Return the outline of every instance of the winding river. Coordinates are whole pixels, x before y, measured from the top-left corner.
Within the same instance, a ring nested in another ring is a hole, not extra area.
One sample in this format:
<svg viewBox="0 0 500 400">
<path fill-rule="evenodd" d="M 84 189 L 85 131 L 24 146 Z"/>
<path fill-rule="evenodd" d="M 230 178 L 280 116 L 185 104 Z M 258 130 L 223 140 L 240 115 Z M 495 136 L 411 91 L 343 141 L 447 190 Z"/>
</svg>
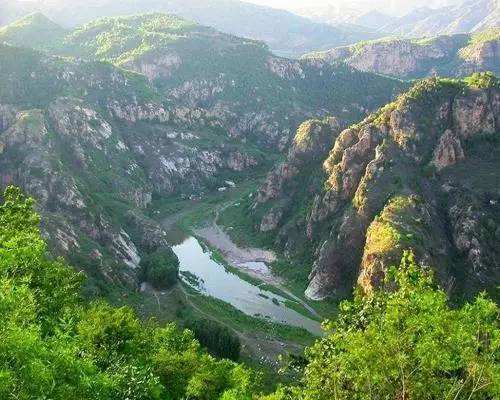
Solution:
<svg viewBox="0 0 500 400">
<path fill-rule="evenodd" d="M 225 266 L 213 259 L 211 251 L 203 246 L 196 237 L 183 235 L 179 230 L 169 234 L 173 250 L 179 259 L 181 279 L 187 284 L 199 292 L 226 302 L 248 315 L 261 318 L 273 322 L 281 323 L 297 327 L 303 328 L 316 335 L 321 335 L 321 327 L 318 322 L 305 316 L 290 308 L 285 303 L 285 298 L 246 281 L 230 271 Z M 254 262 L 247 267 L 260 268 L 268 268 L 264 263 Z"/>
</svg>

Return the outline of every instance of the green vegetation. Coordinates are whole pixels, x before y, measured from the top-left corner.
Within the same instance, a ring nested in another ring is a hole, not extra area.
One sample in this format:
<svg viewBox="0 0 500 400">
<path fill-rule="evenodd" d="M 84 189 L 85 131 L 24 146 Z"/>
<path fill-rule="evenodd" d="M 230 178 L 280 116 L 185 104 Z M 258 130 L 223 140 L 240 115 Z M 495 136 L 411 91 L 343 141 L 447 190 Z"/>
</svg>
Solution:
<svg viewBox="0 0 500 400">
<path fill-rule="evenodd" d="M 390 37 L 379 39 L 359 42 L 353 45 L 326 51 L 311 53 L 302 57 L 306 59 L 322 59 L 331 63 L 338 62 L 344 62 L 355 67 L 359 67 L 363 70 L 390 75 L 402 79 L 418 79 L 434 75 L 445 77 L 461 77 L 475 70 L 483 71 L 490 69 L 498 73 L 498 66 L 493 55 L 487 51 L 483 51 L 483 47 L 491 43 L 493 47 L 500 37 L 500 29 L 494 28 L 476 33 L 445 35 L 411 39 L 412 38 L 403 39 Z M 392 54 L 391 61 L 402 68 L 395 68 L 387 63 L 386 53 Z"/>
<path fill-rule="evenodd" d="M 190 300 L 197 310 L 201 310 L 204 314 L 209 315 L 221 322 L 235 328 L 235 330 L 249 334 L 253 333 L 258 334 L 264 333 L 270 337 L 288 341 L 301 345 L 309 345 L 313 343 L 316 337 L 304 329 L 295 327 L 288 325 L 271 322 L 263 319 L 250 316 L 240 311 L 231 305 L 221 300 L 207 296 L 201 295 L 190 289 L 186 289 Z M 188 321 L 191 317 L 191 314 L 180 316 Z M 186 309 L 186 312 L 191 313 L 192 311 Z"/>
<path fill-rule="evenodd" d="M 0 42 L 0 64 L 2 68 L 0 72 L 0 96 L 2 103 L 20 106 L 26 109 L 46 107 L 57 98 L 69 96 L 85 100 L 97 108 L 111 98 L 123 101 L 152 101 L 157 100 L 156 90 L 149 85 L 145 76 L 118 68 L 108 63 L 92 61 L 83 62 L 48 56 L 32 49 L 14 47 Z"/>
<path fill-rule="evenodd" d="M 166 247 L 158 249 L 152 253 L 148 254 L 141 259 L 140 267 L 142 268 L 141 275 L 142 280 L 149 282 L 157 289 L 168 288 L 174 285 L 177 281 L 179 263 L 177 258 L 171 249 Z"/>
<path fill-rule="evenodd" d="M 471 87 L 481 89 L 496 88 L 500 88 L 500 81 L 493 73 L 489 72 L 483 73 L 475 73 L 469 77 L 463 80 Z"/>
<path fill-rule="evenodd" d="M 192 32 L 199 25 L 174 16 L 163 14 L 143 14 L 145 15 L 115 18 L 105 18 L 96 20 L 76 29 L 65 38 L 63 48 L 76 54 L 108 61 L 118 64 L 123 64 L 137 59 L 146 54 L 162 48 Z"/>
<path fill-rule="evenodd" d="M 63 261 L 50 259 L 38 228 L 39 218 L 33 211 L 33 201 L 23 196 L 18 189 L 10 187 L 5 191 L 0 209 L 0 392 L 2 399 L 36 398 L 66 399 L 147 399 L 240 400 L 261 398 L 266 400 L 395 399 L 449 398 L 474 400 L 493 399 L 499 396 L 500 331 L 498 306 L 483 295 L 459 308 L 451 308 L 443 291 L 435 287 L 432 277 L 417 266 L 411 253 L 406 253 L 400 266 L 390 270 L 385 287 L 394 287 L 393 291 L 377 290 L 369 297 L 356 296 L 355 300 L 342 303 L 339 317 L 325 324 L 328 334 L 307 350 L 305 364 L 295 357 L 294 366 L 300 369 L 305 366 L 301 380 L 282 386 L 272 395 L 259 397 L 258 377 L 249 369 L 228 360 L 217 360 L 203 351 L 191 331 L 180 331 L 173 323 L 162 327 L 152 321 L 142 324 L 129 308 L 114 308 L 104 302 L 84 303 L 78 295 L 83 276 L 72 271 Z M 212 351 L 236 358 L 239 346 L 238 341 L 230 332 L 208 321 L 192 321 L 190 325 L 203 344 Z"/>
<path fill-rule="evenodd" d="M 481 73 L 475 73 L 468 77 L 462 79 L 440 78 L 434 77 L 420 80 L 415 82 L 409 90 L 399 95 L 395 101 L 384 106 L 360 123 L 351 126 L 352 129 L 357 129 L 366 124 L 373 123 L 379 126 L 388 123 L 391 112 L 397 109 L 402 110 L 409 107 L 431 110 L 433 105 L 437 104 L 440 100 L 454 96 L 463 93 L 472 88 L 496 88 L 500 87 L 500 80 L 491 72 L 483 72 Z"/>
<path fill-rule="evenodd" d="M 398 288 L 394 291 L 379 290 L 370 298 L 357 297 L 352 301 L 342 303 L 340 317 L 326 324 L 328 335 L 305 352 L 308 362 L 301 385 L 281 388 L 265 400 L 397 399 L 492 399 L 500 396 L 500 342 L 499 313 L 497 305 L 481 294 L 474 302 L 457 309 L 450 308 L 445 292 L 435 287 L 431 277 L 415 264 L 412 254 L 407 252 L 399 268 L 393 268 L 386 285 Z"/>
<path fill-rule="evenodd" d="M 500 39 L 500 28 L 492 28 L 486 30 L 475 33 L 470 36 L 469 42 L 466 47 L 462 48 L 459 53 L 461 57 L 467 60 L 472 58 L 477 52 L 477 47 L 485 43 L 490 42 L 498 42 Z"/>
<path fill-rule="evenodd" d="M 0 43 L 5 42 L 11 45 L 28 48 L 32 48 L 42 50 L 49 50 L 58 46 L 61 42 L 67 31 L 60 26 L 50 20 L 40 13 L 33 13 L 0 29 Z"/>
<path fill-rule="evenodd" d="M 5 192 L 0 210 L 0 344 L 0 394 L 2 399 L 47 398 L 60 400 L 75 399 L 220 399 L 249 399 L 255 383 L 251 370 L 229 361 L 219 361 L 203 352 L 191 332 L 181 331 L 172 324 L 162 327 L 152 322 L 143 325 L 128 307 L 115 308 L 99 301 L 89 306 L 80 300 L 78 291 L 83 278 L 60 260 L 53 261 L 49 258 L 38 228 L 39 218 L 33 211 L 33 201 L 24 197 L 18 189 L 10 187 Z"/>
<path fill-rule="evenodd" d="M 217 357 L 230 359 L 236 361 L 238 360 L 240 356 L 241 344 L 239 338 L 226 327 L 219 324 L 212 320 L 206 319 L 195 319 L 193 320 L 188 320 L 185 326 L 194 333 L 195 336 L 202 346 L 206 347 L 211 354 Z"/>
</svg>

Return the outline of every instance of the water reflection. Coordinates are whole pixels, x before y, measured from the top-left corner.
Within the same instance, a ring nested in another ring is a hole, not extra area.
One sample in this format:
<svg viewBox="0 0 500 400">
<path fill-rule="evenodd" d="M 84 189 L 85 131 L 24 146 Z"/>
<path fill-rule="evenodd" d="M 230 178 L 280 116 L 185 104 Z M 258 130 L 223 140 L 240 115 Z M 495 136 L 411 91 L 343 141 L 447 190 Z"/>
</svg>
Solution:
<svg viewBox="0 0 500 400">
<path fill-rule="evenodd" d="M 203 248 L 195 237 L 187 237 L 176 232 L 170 232 L 169 239 L 173 245 L 173 250 L 179 259 L 181 276 L 184 282 L 203 293 L 226 302 L 248 315 L 257 316 L 276 322 L 304 328 L 314 334 L 321 335 L 321 328 L 319 323 L 304 316 L 286 306 L 284 298 L 271 292 L 262 289 L 242 279 L 238 276 L 226 270 L 224 266 L 212 259 L 210 251 Z M 254 268 L 264 268 L 266 264 L 255 263 Z"/>
</svg>

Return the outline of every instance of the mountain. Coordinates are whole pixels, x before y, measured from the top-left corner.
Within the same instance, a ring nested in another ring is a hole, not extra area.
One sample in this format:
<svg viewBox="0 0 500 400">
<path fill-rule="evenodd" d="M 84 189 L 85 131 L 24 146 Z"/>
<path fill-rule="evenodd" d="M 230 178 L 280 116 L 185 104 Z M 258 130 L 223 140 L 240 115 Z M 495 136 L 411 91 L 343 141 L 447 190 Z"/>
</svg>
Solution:
<svg viewBox="0 0 500 400">
<path fill-rule="evenodd" d="M 292 57 L 296 57 L 308 52 L 354 43 L 361 40 L 372 39 L 380 36 L 362 27 L 345 24 L 335 26 L 314 22 L 286 11 L 256 5 L 235 0 L 147 0 L 139 2 L 135 0 L 116 1 L 112 0 L 54 0 L 43 2 L 31 2 L 11 0 L 4 0 L 6 9 L 16 10 L 5 16 L 3 23 L 10 22 L 24 13 L 39 11 L 61 25 L 67 27 L 74 27 L 101 17 L 156 12 L 173 13 L 204 25 L 213 27 L 222 32 L 266 42 L 275 53 Z"/>
<path fill-rule="evenodd" d="M 476 74 L 464 80 L 430 79 L 421 81 L 405 94 L 361 122 L 345 129 L 335 120 L 314 120 L 304 123 L 299 129 L 286 161 L 273 170 L 255 196 L 244 203 L 241 212 L 251 215 L 253 227 L 295 262 L 296 266 L 311 265 L 309 285 L 306 292 L 311 299 L 347 296 L 355 284 L 366 294 L 381 286 L 388 267 L 395 264 L 405 250 L 412 250 L 422 265 L 430 266 L 443 287 L 453 294 L 469 293 L 489 288 L 493 291 L 500 281 L 499 249 L 497 245 L 500 235 L 500 193 L 498 189 L 498 172 L 500 156 L 500 83 L 492 74 Z"/>
<path fill-rule="evenodd" d="M 405 79 L 414 78 L 420 78 L 433 75 L 448 76 L 465 76 L 475 72 L 491 70 L 496 73 L 500 73 L 500 27 L 473 34 L 461 34 L 416 40 L 410 39 L 387 39 L 364 42 L 351 46 L 337 48 L 324 52 L 310 53 L 303 58 L 324 60 L 332 63 L 341 61 L 360 70 L 373 72 Z"/>
<path fill-rule="evenodd" d="M 33 13 L 6 26 L 0 28 L 0 41 L 9 43 L 14 46 L 18 46 L 31 47 L 41 49 L 47 48 L 47 46 L 54 45 L 67 34 L 66 30 L 57 24 L 53 22 L 40 13 Z"/>
<path fill-rule="evenodd" d="M 407 37 L 419 37 L 437 35 L 475 32 L 489 28 L 496 28 L 500 26 L 500 4 L 495 0 L 466 0 L 459 3 L 436 9 L 426 7 L 418 8 L 399 18 L 394 19 L 391 23 L 380 27 L 380 31 L 390 35 L 399 35 Z"/>
<path fill-rule="evenodd" d="M 424 1 L 420 0 L 412 1 L 387 1 L 370 2 L 366 1 L 341 1 L 331 5 L 320 7 L 314 5 L 305 9 L 297 10 L 299 14 L 319 22 L 335 25 L 341 23 L 353 24 L 367 28 L 378 33 L 382 36 L 413 38 L 476 32 L 491 28 L 496 28 L 500 26 L 500 6 L 496 0 Z"/>
<path fill-rule="evenodd" d="M 3 186 L 14 182 L 36 198 L 45 222 L 44 231 L 55 254 L 64 255 L 92 276 L 95 291 L 106 290 L 110 283 L 136 286 L 142 259 L 166 246 L 163 229 L 150 216 L 152 204 L 157 199 L 200 196 L 220 186 L 227 179 L 237 179 L 268 167 L 279 151 L 287 147 L 293 132 L 301 121 L 315 115 L 337 115 L 340 120 L 351 122 L 388 101 L 406 86 L 399 81 L 357 71 L 345 65 L 333 66 L 320 62 L 290 60 L 273 56 L 263 43 L 235 37 L 170 15 L 150 14 L 141 16 L 100 19 L 43 45 L 45 52 L 2 44 L 0 49 L 0 181 Z M 4 30 L 10 33 L 9 40 L 26 47 L 31 41 L 23 42 L 34 27 L 16 23 Z M 39 17 L 29 19 L 38 27 Z"/>
<path fill-rule="evenodd" d="M 375 2 L 368 0 L 337 0 L 328 4 L 324 4 L 313 3 L 306 6 L 294 7 L 289 8 L 291 11 L 319 22 L 323 22 L 334 24 L 341 22 L 346 23 L 359 23 L 363 26 L 368 26 L 377 21 L 385 23 L 373 25 L 375 29 L 379 29 L 385 24 L 421 8 L 439 9 L 450 6 L 457 5 L 457 0 L 378 0 Z M 362 24 L 363 20 L 369 24 Z"/>
<path fill-rule="evenodd" d="M 390 15 L 381 12 L 377 10 L 372 10 L 359 16 L 355 18 L 356 24 L 375 30 L 381 30 L 381 28 L 387 25 L 393 21 L 394 17 Z"/>
</svg>

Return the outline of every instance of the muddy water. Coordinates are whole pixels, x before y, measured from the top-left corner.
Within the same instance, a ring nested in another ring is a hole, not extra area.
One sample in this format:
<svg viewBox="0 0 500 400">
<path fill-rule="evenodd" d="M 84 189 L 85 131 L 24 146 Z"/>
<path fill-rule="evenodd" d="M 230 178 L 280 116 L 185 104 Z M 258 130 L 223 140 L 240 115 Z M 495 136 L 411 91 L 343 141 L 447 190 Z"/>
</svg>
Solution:
<svg viewBox="0 0 500 400">
<path fill-rule="evenodd" d="M 225 266 L 213 259 L 210 250 L 204 248 L 194 236 L 186 236 L 180 231 L 170 230 L 169 240 L 173 246 L 173 250 L 179 259 L 181 277 L 185 283 L 202 293 L 221 300 L 230 304 L 245 314 L 262 318 L 271 321 L 285 324 L 306 329 L 316 335 L 321 335 L 321 328 L 319 323 L 302 315 L 285 305 L 285 298 L 263 289 L 242 279 L 237 275 L 227 270 Z M 259 269 L 268 268 L 264 263 L 251 263 L 248 267 Z"/>
</svg>

